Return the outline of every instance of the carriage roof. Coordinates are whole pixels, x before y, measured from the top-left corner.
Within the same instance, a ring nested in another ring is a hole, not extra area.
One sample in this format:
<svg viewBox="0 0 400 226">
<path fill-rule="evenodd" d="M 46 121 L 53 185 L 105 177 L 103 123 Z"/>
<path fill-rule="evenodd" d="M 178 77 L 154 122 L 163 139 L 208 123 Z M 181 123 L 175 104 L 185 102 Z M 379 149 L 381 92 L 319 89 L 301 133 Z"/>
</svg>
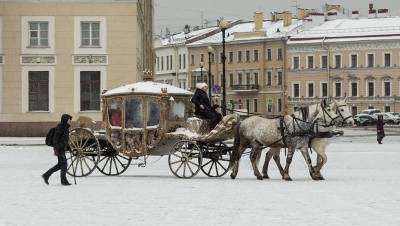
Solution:
<svg viewBox="0 0 400 226">
<path fill-rule="evenodd" d="M 139 82 L 121 86 L 107 91 L 102 95 L 106 97 L 112 96 L 132 94 L 142 94 L 155 95 L 159 95 L 163 94 L 163 93 L 162 89 L 166 89 L 166 93 L 170 95 L 176 95 L 191 96 L 194 94 L 193 93 L 187 90 L 166 84 L 159 83 L 151 81 L 146 81 L 142 82 Z"/>
</svg>

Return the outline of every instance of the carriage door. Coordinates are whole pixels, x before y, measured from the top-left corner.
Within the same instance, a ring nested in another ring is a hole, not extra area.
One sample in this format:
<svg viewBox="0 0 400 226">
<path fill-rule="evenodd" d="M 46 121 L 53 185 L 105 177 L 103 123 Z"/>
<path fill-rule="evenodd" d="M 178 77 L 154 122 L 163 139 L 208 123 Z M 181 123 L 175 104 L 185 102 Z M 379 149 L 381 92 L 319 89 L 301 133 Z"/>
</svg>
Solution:
<svg viewBox="0 0 400 226">
<path fill-rule="evenodd" d="M 155 147 L 159 142 L 161 139 L 161 128 L 160 126 L 161 122 L 160 105 L 159 100 L 151 98 L 149 98 L 147 102 L 147 106 L 146 111 L 147 111 L 146 118 L 146 142 L 147 148 L 151 149 Z"/>
<path fill-rule="evenodd" d="M 146 149 L 144 143 L 144 132 L 145 134 L 144 125 L 144 110 L 143 99 L 140 97 L 127 97 L 125 101 L 125 126 L 124 131 L 125 147 L 123 148 L 126 155 L 133 157 L 137 157 L 142 156 L 147 154 Z"/>
</svg>

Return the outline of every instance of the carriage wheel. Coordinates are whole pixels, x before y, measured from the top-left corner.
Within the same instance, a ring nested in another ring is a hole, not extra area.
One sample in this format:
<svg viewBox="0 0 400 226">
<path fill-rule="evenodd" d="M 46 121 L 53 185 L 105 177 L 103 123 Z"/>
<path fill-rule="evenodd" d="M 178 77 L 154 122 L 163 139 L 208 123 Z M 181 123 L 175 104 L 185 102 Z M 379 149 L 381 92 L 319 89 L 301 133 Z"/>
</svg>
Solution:
<svg viewBox="0 0 400 226">
<path fill-rule="evenodd" d="M 133 158 L 127 157 L 119 153 L 107 142 L 102 147 L 101 153 L 102 153 L 99 161 L 97 165 L 97 169 L 102 173 L 105 175 L 110 176 L 116 176 L 121 174 L 127 170 Z"/>
<path fill-rule="evenodd" d="M 231 153 L 229 149 L 226 144 L 225 144 L 221 142 L 216 144 L 215 145 L 215 150 L 209 152 L 203 157 L 204 159 L 201 169 L 203 173 L 210 177 L 221 177 L 223 176 L 229 171 L 230 167 L 230 159 Z M 207 151 L 209 150 L 204 150 Z"/>
<path fill-rule="evenodd" d="M 202 161 L 202 153 L 200 148 L 194 142 L 190 141 L 179 141 L 174 145 L 172 150 L 168 158 L 169 167 L 171 171 L 176 177 L 188 179 L 193 177 L 199 172 Z"/>
<path fill-rule="evenodd" d="M 99 160 L 100 154 L 100 146 L 98 140 L 90 130 L 82 128 L 76 128 L 71 131 L 69 135 L 69 149 L 67 155 L 67 161 L 68 165 L 67 172 L 70 176 L 81 177 L 87 176 L 93 172 L 96 167 Z"/>
</svg>

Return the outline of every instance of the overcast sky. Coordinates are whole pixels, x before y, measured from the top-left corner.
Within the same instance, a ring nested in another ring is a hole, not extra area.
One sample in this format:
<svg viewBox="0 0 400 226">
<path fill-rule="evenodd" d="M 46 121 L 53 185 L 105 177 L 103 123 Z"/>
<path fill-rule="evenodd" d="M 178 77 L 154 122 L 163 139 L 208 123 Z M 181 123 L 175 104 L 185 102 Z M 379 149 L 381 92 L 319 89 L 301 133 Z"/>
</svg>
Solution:
<svg viewBox="0 0 400 226">
<path fill-rule="evenodd" d="M 279 11 L 290 10 L 294 11 L 296 3 L 294 0 L 154 0 L 155 6 L 155 33 L 159 35 L 162 28 L 165 33 L 166 26 L 173 32 L 182 31 L 185 24 L 190 24 L 191 26 L 200 25 L 202 16 L 206 20 L 214 22 L 217 19 L 222 16 L 227 19 L 252 19 L 254 11 L 260 11 L 264 13 L 266 19 L 270 19 L 270 11 Z M 400 16 L 400 0 L 337 0 L 333 1 L 315 0 L 297 0 L 298 6 L 304 8 L 314 8 L 321 9 L 322 5 L 327 2 L 332 3 L 340 3 L 345 9 L 352 10 L 359 10 L 362 15 L 366 15 L 369 3 L 374 3 L 374 8 L 388 8 L 391 15 Z"/>
</svg>

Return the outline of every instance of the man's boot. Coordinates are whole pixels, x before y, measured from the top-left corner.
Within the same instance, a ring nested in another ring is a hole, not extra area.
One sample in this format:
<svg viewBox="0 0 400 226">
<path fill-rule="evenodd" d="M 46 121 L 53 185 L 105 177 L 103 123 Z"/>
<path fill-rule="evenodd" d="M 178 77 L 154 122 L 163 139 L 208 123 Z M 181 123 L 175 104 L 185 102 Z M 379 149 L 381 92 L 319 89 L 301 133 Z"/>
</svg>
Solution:
<svg viewBox="0 0 400 226">
<path fill-rule="evenodd" d="M 45 184 L 48 185 L 49 185 L 48 179 L 49 181 L 49 176 L 48 176 L 45 174 L 44 174 L 41 176 L 44 181 Z"/>
</svg>

